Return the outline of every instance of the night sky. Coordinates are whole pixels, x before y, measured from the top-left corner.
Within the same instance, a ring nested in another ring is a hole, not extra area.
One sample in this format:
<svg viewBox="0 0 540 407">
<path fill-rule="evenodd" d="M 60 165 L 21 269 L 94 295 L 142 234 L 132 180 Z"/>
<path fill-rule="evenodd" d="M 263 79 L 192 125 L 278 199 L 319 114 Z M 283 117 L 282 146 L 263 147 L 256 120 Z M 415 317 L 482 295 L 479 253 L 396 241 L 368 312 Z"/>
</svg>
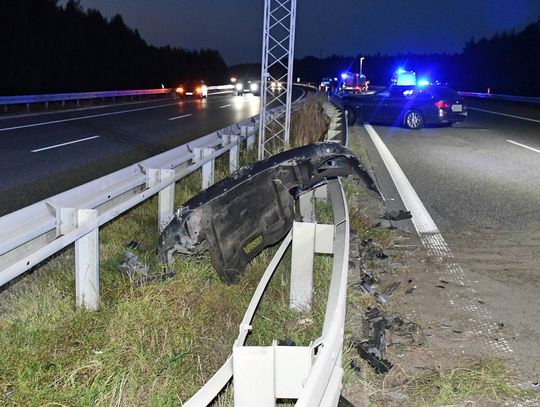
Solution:
<svg viewBox="0 0 540 407">
<path fill-rule="evenodd" d="M 464 44 L 473 37 L 477 39 L 503 31 L 518 30 L 540 17 L 540 0 L 462 0 L 444 1 L 420 0 L 297 0 L 296 57 L 311 55 L 322 57 L 338 54 L 349 55 L 382 53 L 380 54 L 445 52 L 450 53 L 460 52 Z M 246 62 L 259 62 L 262 36 L 263 0 L 79 0 L 83 8 L 97 8 L 107 17 L 120 13 L 127 25 L 138 30 L 143 38 L 152 45 L 171 45 L 190 49 L 211 48 L 219 50 L 228 65 Z"/>
</svg>

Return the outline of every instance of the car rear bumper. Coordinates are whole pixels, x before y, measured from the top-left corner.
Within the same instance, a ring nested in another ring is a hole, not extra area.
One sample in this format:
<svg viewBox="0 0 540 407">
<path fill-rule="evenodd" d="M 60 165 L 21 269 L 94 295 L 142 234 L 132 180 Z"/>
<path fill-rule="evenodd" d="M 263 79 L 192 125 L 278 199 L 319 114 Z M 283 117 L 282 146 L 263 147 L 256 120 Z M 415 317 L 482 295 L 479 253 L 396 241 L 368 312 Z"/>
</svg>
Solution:
<svg viewBox="0 0 540 407">
<path fill-rule="evenodd" d="M 468 114 L 467 109 L 459 113 L 440 109 L 437 114 L 429 115 L 429 117 L 425 117 L 425 124 L 447 124 L 461 122 L 467 118 Z"/>
</svg>

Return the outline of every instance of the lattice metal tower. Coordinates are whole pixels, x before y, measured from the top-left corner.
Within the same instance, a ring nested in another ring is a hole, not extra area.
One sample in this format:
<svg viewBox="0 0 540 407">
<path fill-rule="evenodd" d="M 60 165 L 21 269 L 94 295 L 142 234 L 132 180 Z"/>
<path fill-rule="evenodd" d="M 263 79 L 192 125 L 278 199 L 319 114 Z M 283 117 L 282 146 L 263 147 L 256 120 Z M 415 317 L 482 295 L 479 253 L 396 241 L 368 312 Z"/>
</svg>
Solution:
<svg viewBox="0 0 540 407">
<path fill-rule="evenodd" d="M 259 161 L 277 152 L 283 151 L 289 148 L 289 140 L 291 105 L 292 92 L 296 7 L 296 0 L 265 0 L 261 79 L 260 118 L 258 156 Z M 271 114 L 270 109 L 277 109 Z"/>
</svg>

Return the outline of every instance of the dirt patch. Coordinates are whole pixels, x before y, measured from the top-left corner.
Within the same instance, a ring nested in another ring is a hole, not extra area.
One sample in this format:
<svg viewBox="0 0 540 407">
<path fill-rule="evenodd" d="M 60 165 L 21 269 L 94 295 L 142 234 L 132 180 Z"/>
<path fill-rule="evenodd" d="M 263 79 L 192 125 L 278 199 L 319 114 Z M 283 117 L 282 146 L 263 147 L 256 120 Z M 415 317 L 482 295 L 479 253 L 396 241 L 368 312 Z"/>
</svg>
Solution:
<svg viewBox="0 0 540 407">
<path fill-rule="evenodd" d="M 400 231 L 398 222 L 393 222 L 394 229 L 391 241 L 381 245 L 384 256 L 366 256 L 366 242 L 354 234 L 351 243 L 350 287 L 353 306 L 349 306 L 350 321 L 348 325 L 351 336 L 365 339 L 369 332 L 364 314 L 366 307 L 378 307 L 393 325 L 386 332 L 386 352 L 384 356 L 395 367 L 387 374 L 375 374 L 373 368 L 363 361 L 355 361 L 357 370 L 345 385 L 343 394 L 356 406 L 447 405 L 494 406 L 512 405 L 531 406 L 540 405 L 538 386 L 540 375 L 540 324 L 538 319 L 540 308 L 540 268 L 538 254 L 540 250 L 540 231 L 477 230 L 455 233 L 443 233 L 451 252 L 446 257 L 426 249 L 417 234 Z M 350 206 L 360 208 L 370 219 L 385 212 L 382 203 L 367 202 L 363 196 L 361 201 L 348 202 Z M 358 289 L 362 279 L 362 269 L 378 278 L 374 296 Z M 356 264 L 364 252 L 360 267 Z M 423 386 L 427 383 L 432 386 L 429 390 Z M 382 223 L 379 228 L 390 226 Z"/>
</svg>

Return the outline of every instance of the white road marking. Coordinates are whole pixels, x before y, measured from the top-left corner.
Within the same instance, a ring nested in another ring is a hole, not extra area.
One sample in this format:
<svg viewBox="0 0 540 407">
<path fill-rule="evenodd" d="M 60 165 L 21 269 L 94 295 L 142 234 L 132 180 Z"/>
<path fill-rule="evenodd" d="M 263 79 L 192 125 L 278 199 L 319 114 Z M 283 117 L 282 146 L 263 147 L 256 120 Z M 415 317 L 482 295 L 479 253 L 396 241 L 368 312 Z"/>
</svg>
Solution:
<svg viewBox="0 0 540 407">
<path fill-rule="evenodd" d="M 537 153 L 540 153 L 540 150 L 514 141 L 510 140 L 505 140 L 508 142 L 521 147 L 528 149 Z"/>
<path fill-rule="evenodd" d="M 228 105 L 224 105 L 219 107 L 220 109 L 224 108 L 229 107 L 232 105 L 230 104 L 226 104 Z"/>
<path fill-rule="evenodd" d="M 98 138 L 101 136 L 97 135 L 81 139 L 68 142 L 54 145 L 38 149 L 32 150 L 31 149 L 31 153 L 35 153 L 60 147 L 68 145 L 86 141 Z"/>
<path fill-rule="evenodd" d="M 438 260 L 444 265 L 449 277 L 457 284 L 467 287 L 465 280 L 465 274 L 461 266 L 453 261 L 454 255 L 428 212 L 397 162 L 374 128 L 368 124 L 364 126 L 381 157 L 406 207 L 412 213 L 412 221 L 423 245 L 427 250 L 429 255 L 437 256 Z M 471 313 L 480 328 L 475 333 L 483 336 L 497 331 L 497 326 L 487 309 L 479 307 L 474 299 L 466 300 L 457 305 L 452 298 L 450 302 L 454 309 Z M 495 339 L 487 338 L 486 342 L 493 350 L 508 353 L 513 352 L 505 338 L 499 336 Z M 468 288 L 474 296 L 476 292 L 470 285 Z"/>
<path fill-rule="evenodd" d="M 155 109 L 170 106 L 178 104 L 176 102 L 162 105 L 133 109 L 114 112 L 104 113 L 73 118 L 44 122 L 25 125 L 11 127 L 5 128 L 0 128 L 0 132 L 2 132 L 21 129 L 48 125 L 67 122 L 76 121 L 92 118 L 123 114 L 128 113 L 147 110 Z"/>
<path fill-rule="evenodd" d="M 518 119 L 529 121 L 533 122 L 540 123 L 540 120 L 525 117 L 519 116 L 488 110 L 476 108 L 468 107 L 469 110 L 474 110 L 482 112 L 489 113 L 502 116 Z"/>
<path fill-rule="evenodd" d="M 174 120 L 175 120 L 188 117 L 192 115 L 193 114 L 185 114 L 187 115 L 176 116 L 178 117 L 173 117 L 168 119 L 169 121 Z"/>
</svg>

